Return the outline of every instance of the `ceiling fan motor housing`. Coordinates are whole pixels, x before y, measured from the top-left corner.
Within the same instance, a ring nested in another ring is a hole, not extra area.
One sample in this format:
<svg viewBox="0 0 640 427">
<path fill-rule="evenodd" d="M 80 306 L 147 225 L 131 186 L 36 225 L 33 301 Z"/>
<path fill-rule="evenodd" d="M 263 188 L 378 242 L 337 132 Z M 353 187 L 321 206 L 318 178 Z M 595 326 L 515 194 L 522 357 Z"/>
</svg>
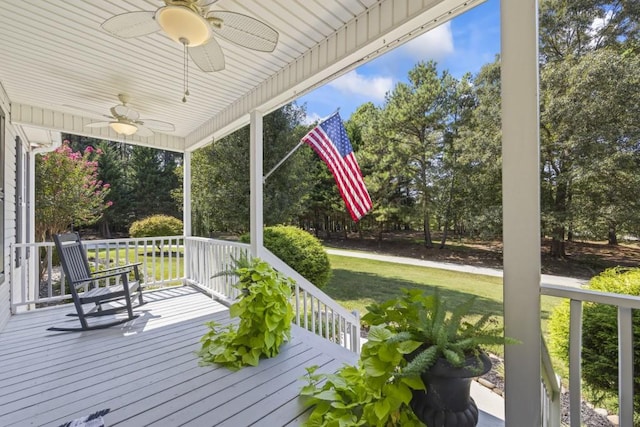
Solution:
<svg viewBox="0 0 640 427">
<path fill-rule="evenodd" d="M 173 5 L 168 5 L 157 10 L 155 18 L 160 26 L 170 38 L 177 42 L 190 47 L 200 46 L 210 40 L 212 33 L 211 26 L 203 16 L 198 12 L 187 6 Z"/>
</svg>

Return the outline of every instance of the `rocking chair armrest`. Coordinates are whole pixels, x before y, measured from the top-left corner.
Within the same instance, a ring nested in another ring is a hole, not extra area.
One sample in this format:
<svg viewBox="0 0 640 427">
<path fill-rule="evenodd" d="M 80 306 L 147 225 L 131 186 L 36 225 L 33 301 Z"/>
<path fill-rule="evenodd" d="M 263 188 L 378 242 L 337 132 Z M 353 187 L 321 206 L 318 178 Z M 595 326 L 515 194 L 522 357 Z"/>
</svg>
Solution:
<svg viewBox="0 0 640 427">
<path fill-rule="evenodd" d="M 136 268 L 141 265 L 142 265 L 142 262 L 136 262 L 138 263 L 134 263 L 118 266 L 108 268 L 92 272 L 91 274 L 93 275 L 108 272 L 119 270 L 128 270 L 130 271 Z"/>
<path fill-rule="evenodd" d="M 94 275 L 92 277 L 81 279 L 74 281 L 70 282 L 74 285 L 77 285 L 85 283 L 112 277 L 123 276 L 123 274 L 126 278 L 126 276 L 128 272 L 126 271 L 118 271 L 120 272 L 115 272 L 107 274 L 99 275 L 100 276 Z"/>
</svg>

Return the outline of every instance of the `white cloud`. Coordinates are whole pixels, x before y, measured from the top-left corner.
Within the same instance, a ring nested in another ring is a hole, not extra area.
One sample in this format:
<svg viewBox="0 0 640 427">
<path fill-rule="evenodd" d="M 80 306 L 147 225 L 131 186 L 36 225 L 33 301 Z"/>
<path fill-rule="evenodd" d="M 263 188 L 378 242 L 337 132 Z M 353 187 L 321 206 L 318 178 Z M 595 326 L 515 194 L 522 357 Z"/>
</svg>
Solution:
<svg viewBox="0 0 640 427">
<path fill-rule="evenodd" d="M 417 60 L 427 60 L 429 59 L 440 60 L 454 52 L 454 46 L 453 37 L 451 29 L 451 20 L 408 42 L 399 48 L 403 54 Z"/>
<path fill-rule="evenodd" d="M 602 18 L 595 18 L 591 25 L 591 32 L 593 35 L 596 34 L 601 30 L 607 25 L 608 25 L 614 16 L 614 12 L 611 10 L 606 12 L 604 17 Z"/>
<path fill-rule="evenodd" d="M 384 100 L 385 94 L 393 88 L 393 80 L 391 77 L 373 76 L 366 76 L 359 74 L 355 69 L 348 73 L 329 83 L 330 86 L 343 93 L 363 96 L 370 100 L 379 102 Z"/>
<path fill-rule="evenodd" d="M 303 122 L 304 125 L 311 125 L 317 123 L 322 117 L 318 114 L 314 112 L 306 115 L 302 122 Z"/>
<path fill-rule="evenodd" d="M 594 19 L 592 23 L 588 32 L 589 36 L 593 38 L 590 43 L 591 47 L 595 47 L 599 41 L 599 35 L 601 31 L 607 26 L 614 16 L 614 12 L 610 10 L 605 14 L 603 18 L 598 18 Z"/>
</svg>

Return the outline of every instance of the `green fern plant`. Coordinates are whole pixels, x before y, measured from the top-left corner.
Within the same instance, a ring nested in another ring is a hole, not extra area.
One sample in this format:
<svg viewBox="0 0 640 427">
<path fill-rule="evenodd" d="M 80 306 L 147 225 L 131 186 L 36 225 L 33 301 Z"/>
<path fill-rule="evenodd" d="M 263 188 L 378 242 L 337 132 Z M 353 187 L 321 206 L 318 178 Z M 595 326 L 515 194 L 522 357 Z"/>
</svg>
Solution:
<svg viewBox="0 0 640 427">
<path fill-rule="evenodd" d="M 202 346 L 198 354 L 202 364 L 219 363 L 235 370 L 247 365 L 256 366 L 261 357 L 271 358 L 279 354 L 280 346 L 290 339 L 291 324 L 293 317 L 293 309 L 290 303 L 294 281 L 277 272 L 267 263 L 257 258 L 249 260 L 242 256 L 236 263 L 234 274 L 240 278 L 234 286 L 242 291 L 237 302 L 230 306 L 230 316 L 240 318 L 239 323 L 222 327 L 215 322 L 206 323 L 210 330 L 201 338 Z"/>
<path fill-rule="evenodd" d="M 485 346 L 512 343 L 516 341 L 503 337 L 502 330 L 488 313 L 472 323 L 468 319 L 476 297 L 472 297 L 463 303 L 452 308 L 448 307 L 438 292 L 428 295 L 419 290 L 403 290 L 403 295 L 385 302 L 367 307 L 368 312 L 361 320 L 370 325 L 378 325 L 387 324 L 395 333 L 407 333 L 411 340 L 423 343 L 418 350 L 409 356 L 410 361 L 401 374 L 411 376 L 427 371 L 441 358 L 454 367 L 466 367 L 469 356 L 478 358 Z"/>
</svg>

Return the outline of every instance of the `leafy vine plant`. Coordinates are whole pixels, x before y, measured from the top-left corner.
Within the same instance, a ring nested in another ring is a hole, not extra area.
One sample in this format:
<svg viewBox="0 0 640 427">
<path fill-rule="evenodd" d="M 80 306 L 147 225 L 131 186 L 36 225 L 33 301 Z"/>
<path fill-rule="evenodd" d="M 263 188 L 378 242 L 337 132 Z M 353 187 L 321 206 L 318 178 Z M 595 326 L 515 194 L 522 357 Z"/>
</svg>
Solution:
<svg viewBox="0 0 640 427">
<path fill-rule="evenodd" d="M 231 272 L 240 279 L 233 285 L 241 291 L 239 299 L 230 308 L 230 316 L 239 318 L 239 322 L 224 326 L 212 321 L 207 323 L 209 330 L 201 339 L 202 347 L 198 353 L 202 364 L 221 364 L 233 370 L 249 365 L 257 366 L 261 357 L 271 358 L 278 355 L 282 344 L 290 339 L 291 323 L 294 315 L 290 300 L 292 293 L 293 280 L 276 271 L 267 263 L 257 258 L 249 260 L 242 258 L 236 261 L 236 268 Z"/>
<path fill-rule="evenodd" d="M 304 425 L 308 427 L 331 426 L 360 426 L 415 427 L 424 425 L 415 415 L 409 404 L 412 398 L 412 390 L 425 390 L 425 385 L 420 377 L 403 375 L 403 369 L 408 365 L 405 356 L 415 351 L 423 343 L 407 339 L 407 334 L 393 333 L 387 325 L 375 325 L 369 330 L 368 341 L 364 345 L 357 365 L 344 365 L 336 374 L 316 373 L 317 365 L 307 368 L 306 380 L 308 384 L 303 387 L 300 394 L 307 397 L 305 405 L 314 407 Z"/>
</svg>

